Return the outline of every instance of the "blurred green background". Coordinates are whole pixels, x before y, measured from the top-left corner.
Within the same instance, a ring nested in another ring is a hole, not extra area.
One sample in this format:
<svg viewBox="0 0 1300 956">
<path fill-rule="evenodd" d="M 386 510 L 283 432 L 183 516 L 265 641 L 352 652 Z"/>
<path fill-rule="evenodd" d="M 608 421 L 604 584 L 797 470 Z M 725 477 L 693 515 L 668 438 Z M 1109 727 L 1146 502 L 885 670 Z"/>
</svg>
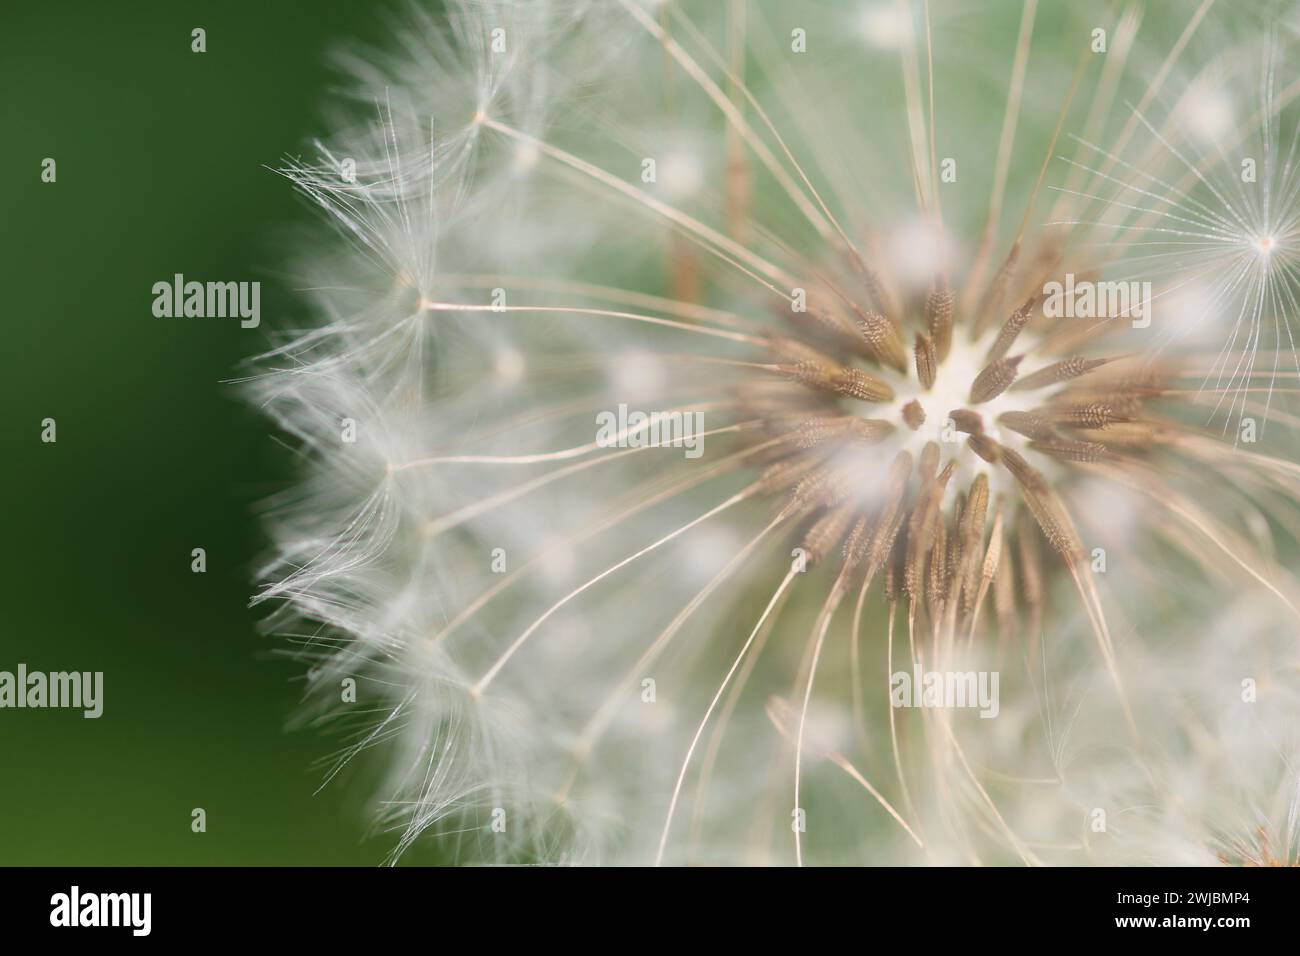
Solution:
<svg viewBox="0 0 1300 956">
<path fill-rule="evenodd" d="M 0 107 L 4 285 L 3 396 L 4 581 L 7 606 L 0 635 L 0 669 L 104 671 L 106 712 L 96 721 L 71 711 L 0 710 L 0 864 L 376 864 L 390 843 L 364 831 L 367 785 L 341 777 L 315 796 L 333 740 L 283 729 L 298 702 L 300 666 L 275 656 L 276 641 L 259 635 L 248 601 L 254 560 L 264 547 L 253 504 L 291 480 L 289 457 L 229 384 L 239 360 L 264 348 L 266 331 L 302 320 L 291 288 L 267 269 L 280 265 L 279 228 L 312 217 L 285 180 L 264 168 L 297 151 L 322 124 L 318 109 L 334 82 L 325 54 L 341 38 L 382 40 L 386 22 L 373 4 L 250 0 L 8 3 L 0 14 Z M 195 279 L 262 281 L 262 328 L 244 331 L 234 319 L 158 319 L 151 314 L 151 285 L 179 271 Z M 207 548 L 208 573 L 190 573 L 190 551 Z M 40 442 L 40 421 L 57 419 L 57 445 Z M 207 29 L 207 53 L 191 53 L 191 29 Z M 207 833 L 191 833 L 191 809 L 207 810 Z M 40 182 L 43 158 L 57 160 L 57 183 Z"/>
</svg>

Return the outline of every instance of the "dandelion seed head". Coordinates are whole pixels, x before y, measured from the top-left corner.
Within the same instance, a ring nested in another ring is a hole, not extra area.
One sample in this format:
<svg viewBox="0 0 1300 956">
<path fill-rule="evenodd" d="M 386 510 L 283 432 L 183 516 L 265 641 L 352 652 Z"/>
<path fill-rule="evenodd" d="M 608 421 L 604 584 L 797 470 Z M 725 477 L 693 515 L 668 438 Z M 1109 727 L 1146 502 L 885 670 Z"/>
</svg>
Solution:
<svg viewBox="0 0 1300 956">
<path fill-rule="evenodd" d="M 248 385 L 306 461 L 304 481 L 271 504 L 276 553 L 263 574 L 269 629 L 310 633 L 313 700 L 352 731 L 342 762 L 377 748 L 393 754 L 378 814 L 405 853 L 425 836 L 457 859 L 564 862 L 1091 862 L 1108 856 L 1214 859 L 1226 843 L 1197 809 L 1241 728 L 1161 678 L 1166 619 L 1187 595 L 1245 587 L 1283 619 L 1295 614 L 1295 584 L 1276 559 L 1295 522 L 1296 472 L 1286 459 L 1206 431 L 1218 403 L 1261 416 L 1254 361 L 1272 319 L 1280 342 L 1294 289 L 1294 174 L 1278 138 L 1205 83 L 1246 76 L 1249 57 L 1216 64 L 1196 89 L 1181 70 L 1176 35 L 1163 73 L 1132 53 L 1143 19 L 1120 17 L 1108 57 L 1083 56 L 1092 38 L 1037 4 L 989 22 L 989 89 L 955 90 L 945 53 L 973 43 L 927 22 L 925 4 L 868 5 L 856 35 L 809 8 L 808 53 L 787 52 L 787 16 L 766 5 L 615 2 L 451 3 L 447 22 L 419 14 L 397 49 L 345 57 L 358 91 L 317 159 L 292 160 L 283 171 L 322 210 L 335 241 L 304 248 L 304 283 L 318 323 L 275 342 Z M 895 673 L 1001 674 L 997 717 L 890 701 Z M 1272 199 L 1239 189 L 1240 169 L 1206 164 L 1223 127 L 1260 138 L 1260 176 Z M 1168 732 L 1154 779 L 1142 772 L 1136 740 L 1174 706 L 1193 708 L 1221 740 Z M 675 441 L 646 444 L 622 412 L 704 421 L 699 458 Z M 1112 814 L 1115 847 L 1078 838 L 1080 813 L 1142 801 L 1159 814 Z M 326 704 L 335 677 L 362 675 L 377 724 Z M 1098 294 L 1068 317 L 1046 304 L 1066 281 Z M 891 78 L 866 118 L 851 94 L 888 62 Z M 1178 749 L 1196 744 L 1204 760 L 1180 766 Z M 1228 666 L 1212 646 L 1195 663 Z M 497 808 L 510 820 L 503 836 L 489 824 Z M 987 163 L 958 148 L 969 135 Z M 1083 57 L 1075 83 L 1059 68 Z"/>
</svg>

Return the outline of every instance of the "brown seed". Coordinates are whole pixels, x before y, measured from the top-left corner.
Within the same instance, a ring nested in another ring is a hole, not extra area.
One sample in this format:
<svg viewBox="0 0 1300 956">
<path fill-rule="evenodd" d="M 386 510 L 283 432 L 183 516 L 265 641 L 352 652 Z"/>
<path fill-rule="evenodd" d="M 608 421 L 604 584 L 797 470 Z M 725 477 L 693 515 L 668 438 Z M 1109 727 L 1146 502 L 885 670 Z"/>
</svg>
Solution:
<svg viewBox="0 0 1300 956">
<path fill-rule="evenodd" d="M 865 342 L 870 353 L 882 363 L 902 371 L 906 371 L 907 361 L 905 349 L 893 324 L 880 313 L 858 311 L 856 319 L 857 328 Z"/>
<path fill-rule="evenodd" d="M 1012 390 L 1018 391 L 1033 390 L 1077 378 L 1114 360 L 1113 358 L 1087 359 L 1075 356 L 1047 366 L 1021 378 L 1013 384 Z"/>
<path fill-rule="evenodd" d="M 998 422 L 1009 429 L 1032 439 L 1043 440 L 1053 440 L 1056 436 L 1056 432 L 1050 420 L 1036 412 L 1027 412 L 1012 411 L 1001 414 L 998 418 Z"/>
<path fill-rule="evenodd" d="M 1181 444 L 1183 440 L 1176 426 L 1149 422 L 1135 422 L 1131 423 L 1118 423 L 1106 427 L 1104 433 L 1106 446 L 1112 448 L 1117 446 L 1134 447 L 1149 447 L 1157 445 Z"/>
<path fill-rule="evenodd" d="M 1103 443 L 1063 438 L 1057 438 L 1044 441 L 1040 440 L 1030 441 L 1030 447 L 1061 460 L 1085 463 L 1091 463 L 1103 460 L 1108 456 L 1108 450 Z"/>
<path fill-rule="evenodd" d="M 830 375 L 833 374 L 833 368 L 825 360 L 809 358 L 797 361 L 792 364 L 782 366 L 782 370 L 786 372 L 792 379 L 804 385 L 815 388 L 825 388 Z"/>
<path fill-rule="evenodd" d="M 934 475 L 937 468 L 941 452 L 939 445 L 935 441 L 930 441 L 925 444 L 919 457 L 918 466 L 918 473 L 923 481 L 929 481 Z"/>
<path fill-rule="evenodd" d="M 1082 544 L 1064 506 L 1043 475 L 1014 450 L 1004 447 L 1002 461 L 1020 485 L 1024 501 L 1051 545 L 1068 560 L 1075 562 L 1082 560 L 1083 552 Z"/>
<path fill-rule="evenodd" d="M 898 532 L 895 536 L 886 567 L 885 586 L 885 593 L 886 599 L 891 605 L 897 601 L 901 593 L 907 546 L 907 523 L 900 520 Z"/>
<path fill-rule="evenodd" d="M 884 440 L 896 430 L 896 426 L 892 422 L 882 419 L 869 419 L 852 416 L 848 431 L 848 437 L 863 443 L 874 444 Z"/>
<path fill-rule="evenodd" d="M 972 384 L 969 399 L 971 404 L 978 404 L 991 400 L 1006 390 L 1015 379 L 1017 368 L 1023 358 L 1022 354 L 1016 357 L 999 359 L 986 366 L 976 377 Z"/>
<path fill-rule="evenodd" d="M 824 504 L 834 495 L 834 490 L 831 486 L 833 471 L 831 467 L 819 463 L 818 467 L 798 479 L 791 493 L 791 501 L 800 508 Z"/>
<path fill-rule="evenodd" d="M 937 358 L 933 342 L 928 335 L 918 332 L 915 337 L 914 351 L 915 357 L 915 366 L 919 382 L 924 390 L 929 390 L 935 382 L 937 366 Z"/>
<path fill-rule="evenodd" d="M 927 329 L 934 344 L 937 359 L 941 362 L 948 356 L 951 346 L 955 295 L 948 287 L 946 277 L 938 276 L 927 298 L 925 308 Z"/>
<path fill-rule="evenodd" d="M 827 416 L 803 421 L 795 429 L 797 446 L 804 449 L 814 448 L 841 435 L 844 431 L 846 426 L 844 418 Z"/>
<path fill-rule="evenodd" d="M 914 431 L 919 430 L 926 420 L 926 415 L 923 408 L 918 401 L 914 399 L 903 406 L 901 411 L 905 424 Z"/>
<path fill-rule="evenodd" d="M 942 489 L 933 474 L 933 464 L 928 471 L 925 467 L 927 454 L 933 445 L 937 457 L 938 447 L 929 442 L 922 454 L 918 470 L 921 478 L 921 483 L 908 524 L 902 583 L 904 592 L 911 601 L 917 601 L 921 596 L 920 590 L 923 585 L 925 558 L 931 543 L 933 516 L 932 511 L 937 507 L 936 488 L 941 496 Z"/>
<path fill-rule="evenodd" d="M 830 361 L 825 355 L 802 342 L 784 335 L 776 334 L 770 334 L 767 338 L 767 346 L 774 359 L 780 363 L 792 365 L 808 364 L 813 365 L 820 365 Z"/>
<path fill-rule="evenodd" d="M 851 566 L 855 566 L 861 559 L 865 552 L 868 538 L 869 521 L 867 515 L 862 515 L 857 520 L 845 541 L 843 548 L 843 555 L 847 563 Z"/>
<path fill-rule="evenodd" d="M 968 446 L 981 458 L 991 464 L 996 464 L 1000 461 L 1001 447 L 996 441 L 983 434 L 970 434 L 967 440 Z"/>
<path fill-rule="evenodd" d="M 965 492 L 959 492 L 950 511 L 946 537 L 947 544 L 945 586 L 943 598 L 945 608 L 955 609 L 954 600 L 958 595 L 961 579 L 961 559 L 964 544 L 963 531 L 966 512 Z"/>
<path fill-rule="evenodd" d="M 980 565 L 979 545 L 983 537 L 989 500 L 988 476 L 981 472 L 972 482 L 961 516 L 956 550 L 954 596 L 960 593 L 965 595 L 962 604 L 964 610 L 968 610 L 973 603 L 975 583 Z"/>
<path fill-rule="evenodd" d="M 947 557 L 947 528 L 941 516 L 934 524 L 933 542 L 930 552 L 930 560 L 926 596 L 934 619 L 941 617 L 950 578 Z"/>
<path fill-rule="evenodd" d="M 828 509 L 811 525 L 803 537 L 801 546 L 806 553 L 808 566 L 818 564 L 835 548 L 842 538 L 854 514 L 854 508 L 850 504 Z"/>
<path fill-rule="evenodd" d="M 880 442 L 895 430 L 893 423 L 880 419 L 866 419 L 850 415 L 838 416 L 821 416 L 802 421 L 794 428 L 797 446 L 801 448 L 813 448 L 832 440 L 843 439 L 871 443 Z"/>
<path fill-rule="evenodd" d="M 774 494 L 794 486 L 820 464 L 819 459 L 802 455 L 785 459 L 768 466 L 763 472 L 760 478 L 760 490 L 765 494 Z"/>
<path fill-rule="evenodd" d="M 815 353 L 811 356 L 794 363 L 780 366 L 781 370 L 795 381 L 809 387 L 827 391 L 866 401 L 886 401 L 893 398 L 893 390 L 888 384 L 867 374 L 859 369 L 846 367 Z"/>
<path fill-rule="evenodd" d="M 1045 477 L 1021 455 L 1013 449 L 1002 447 L 1001 461 L 1024 488 L 1037 491 L 1045 491 L 1048 487 L 1048 483 Z"/>
<path fill-rule="evenodd" d="M 888 384 L 871 376 L 859 369 L 847 368 L 839 371 L 830 377 L 829 386 L 831 390 L 855 399 L 871 402 L 888 401 L 894 397 L 894 392 Z"/>
<path fill-rule="evenodd" d="M 1071 563 L 1077 563 L 1083 560 L 1084 551 L 1073 525 L 1054 495 L 1049 489 L 1041 492 L 1025 490 L 1025 501 L 1044 535 L 1055 550 Z"/>
<path fill-rule="evenodd" d="M 983 420 L 981 414 L 969 409 L 956 409 L 949 412 L 949 417 L 958 431 L 970 434 L 981 434 L 983 430 Z"/>
<path fill-rule="evenodd" d="M 971 517 L 974 527 L 982 532 L 989 502 L 989 486 L 987 474 L 980 473 L 972 482 L 969 494 L 968 493 L 966 511 Z"/>
<path fill-rule="evenodd" d="M 1038 300 L 1038 295 L 1033 295 L 1007 319 L 990 349 L 986 357 L 986 363 L 992 363 L 1004 357 L 1031 317 L 1034 308 Z"/>
<path fill-rule="evenodd" d="M 995 515 L 988 545 L 982 561 L 972 561 L 969 566 L 971 574 L 964 586 L 962 610 L 964 614 L 973 614 L 995 578 L 1000 562 L 1002 547 L 1002 516 L 999 503 Z"/>
<path fill-rule="evenodd" d="M 1103 429 L 1109 425 L 1127 421 L 1129 417 L 1116 407 L 1116 403 L 1104 401 L 1091 402 L 1049 407 L 1046 411 L 1054 421 L 1071 426 L 1089 429 Z"/>
</svg>

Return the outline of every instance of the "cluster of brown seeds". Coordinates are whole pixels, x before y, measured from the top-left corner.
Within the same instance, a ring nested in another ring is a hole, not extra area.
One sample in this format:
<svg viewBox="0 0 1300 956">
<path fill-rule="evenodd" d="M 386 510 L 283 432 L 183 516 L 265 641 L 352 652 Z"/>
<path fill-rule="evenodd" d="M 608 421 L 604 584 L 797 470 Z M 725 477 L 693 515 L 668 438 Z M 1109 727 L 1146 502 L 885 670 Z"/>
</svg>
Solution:
<svg viewBox="0 0 1300 956">
<path fill-rule="evenodd" d="M 1042 619 L 1048 569 L 1061 566 L 1049 560 L 1044 542 L 1073 569 L 1087 554 L 1060 489 L 1073 468 L 1119 466 L 1142 452 L 1140 436 L 1158 425 L 1146 412 L 1149 400 L 1167 393 L 1161 374 L 1119 355 L 1091 356 L 1086 352 L 1121 325 L 1115 321 L 1094 322 L 1087 329 L 1049 327 L 1040 309 L 1042 296 L 1031 291 L 995 330 L 988 320 L 957 325 L 956 296 L 942 277 L 913 309 L 893 306 L 878 276 L 860 269 L 858 287 L 873 307 L 866 309 L 836 290 L 842 308 L 786 313 L 790 329 L 768 336 L 769 366 L 781 379 L 749 381 L 740 390 L 747 412 L 765 424 L 760 490 L 775 501 L 783 519 L 801 527 L 799 543 L 810 562 L 841 561 L 837 590 L 883 577 L 885 597 L 928 619 L 933 629 L 975 629 L 988 592 L 1001 633 L 1037 632 Z M 995 307 L 1014 259 L 980 300 L 981 315 Z M 943 377 L 965 374 L 955 354 L 978 355 L 977 372 L 954 384 Z M 937 393 L 960 394 L 963 406 L 930 407 Z M 919 435 L 926 423 L 949 430 L 943 443 Z M 910 362 L 904 345 L 908 311 L 916 316 Z"/>
</svg>

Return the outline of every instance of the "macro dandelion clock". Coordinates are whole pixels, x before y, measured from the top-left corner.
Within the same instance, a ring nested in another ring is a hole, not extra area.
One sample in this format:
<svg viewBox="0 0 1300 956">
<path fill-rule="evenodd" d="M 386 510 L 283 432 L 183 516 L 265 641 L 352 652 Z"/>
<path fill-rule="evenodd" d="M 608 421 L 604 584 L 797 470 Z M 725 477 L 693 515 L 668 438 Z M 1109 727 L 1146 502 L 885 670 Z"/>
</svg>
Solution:
<svg viewBox="0 0 1300 956">
<path fill-rule="evenodd" d="M 383 45 L 340 54 L 349 85 L 323 138 L 281 170 L 323 214 L 293 263 L 312 320 L 261 355 L 246 387 L 302 457 L 301 482 L 267 506 L 275 549 L 256 599 L 308 668 L 307 716 L 341 733 L 327 780 L 355 761 L 386 767 L 375 810 L 398 858 L 420 841 L 453 862 L 685 863 L 926 863 L 1295 862 L 1296 585 L 1293 575 L 1300 467 L 1295 460 L 1297 263 L 1295 14 L 1283 5 L 987 2 L 555 2 L 463 2 L 398 13 Z"/>
</svg>

